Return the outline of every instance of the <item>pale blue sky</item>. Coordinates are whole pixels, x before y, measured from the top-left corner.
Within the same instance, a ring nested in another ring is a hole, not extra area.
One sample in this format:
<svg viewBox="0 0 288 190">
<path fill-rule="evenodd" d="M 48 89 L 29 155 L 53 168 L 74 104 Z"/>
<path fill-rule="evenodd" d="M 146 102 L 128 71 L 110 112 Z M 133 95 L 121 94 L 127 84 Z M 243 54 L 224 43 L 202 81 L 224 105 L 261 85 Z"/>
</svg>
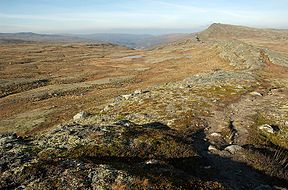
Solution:
<svg viewBox="0 0 288 190">
<path fill-rule="evenodd" d="M 0 32 L 19 32 L 28 31 L 44 33 L 86 33 L 109 32 L 134 33 L 159 33 L 182 32 L 189 32 L 199 28 L 202 28 L 214 22 L 218 22 L 258 27 L 275 28 L 288 28 L 288 0 L 82 0 L 0 0 Z"/>
</svg>

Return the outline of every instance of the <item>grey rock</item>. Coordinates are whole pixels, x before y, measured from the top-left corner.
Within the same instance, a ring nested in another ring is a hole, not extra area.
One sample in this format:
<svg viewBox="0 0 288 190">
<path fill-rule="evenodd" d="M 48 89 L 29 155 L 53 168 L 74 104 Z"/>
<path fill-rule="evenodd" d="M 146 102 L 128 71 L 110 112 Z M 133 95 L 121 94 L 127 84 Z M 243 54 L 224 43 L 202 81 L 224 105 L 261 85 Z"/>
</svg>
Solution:
<svg viewBox="0 0 288 190">
<path fill-rule="evenodd" d="M 74 116 L 73 119 L 75 121 L 87 118 L 87 116 L 88 118 L 90 114 L 87 112 L 85 112 L 83 111 L 79 113 Z"/>
<path fill-rule="evenodd" d="M 162 162 L 160 160 L 152 159 L 150 160 L 148 160 L 144 163 L 147 165 L 161 164 Z"/>
<path fill-rule="evenodd" d="M 136 95 L 138 95 L 142 93 L 142 90 L 135 90 L 133 94 Z"/>
<path fill-rule="evenodd" d="M 136 124 L 128 120 L 121 120 L 119 121 L 118 121 L 114 124 L 124 126 L 126 127 L 135 126 Z"/>
<path fill-rule="evenodd" d="M 261 93 L 257 92 L 253 91 L 255 92 L 251 92 L 250 95 L 255 96 L 257 96 L 262 97 L 263 95 Z"/>
<path fill-rule="evenodd" d="M 234 154 L 237 152 L 242 150 L 243 148 L 241 146 L 237 145 L 230 145 L 228 146 L 223 150 L 225 150 L 229 152 L 229 153 Z"/>
<path fill-rule="evenodd" d="M 218 150 L 215 146 L 211 145 L 208 147 L 208 151 L 218 151 Z"/>
<path fill-rule="evenodd" d="M 209 165 L 210 166 L 205 166 L 204 169 L 211 169 L 213 167 Z"/>
<path fill-rule="evenodd" d="M 266 124 L 259 126 L 258 129 L 265 131 L 269 133 L 270 133 L 274 134 L 275 132 L 275 131 L 272 126 L 268 125 L 269 124 Z"/>
<path fill-rule="evenodd" d="M 252 80 L 253 82 L 254 78 L 253 75 L 249 73 L 245 72 L 237 72 L 221 71 L 217 71 L 213 73 L 204 73 L 187 78 L 182 81 L 187 85 L 185 86 L 191 85 L 191 87 L 196 86 L 194 85 L 213 84 L 222 83 L 224 82 L 233 80 L 233 81 Z"/>
<path fill-rule="evenodd" d="M 215 137 L 221 137 L 221 134 L 219 133 L 211 133 L 210 136 Z"/>
<path fill-rule="evenodd" d="M 108 165 L 102 165 L 102 164 L 88 175 L 92 182 L 92 188 L 96 190 L 107 190 L 111 189 L 112 185 L 115 184 L 129 184 L 132 178 L 132 177 L 127 174 L 126 172 L 119 170 L 115 169 Z"/>
<path fill-rule="evenodd" d="M 129 94 L 125 95 L 120 96 L 125 99 L 126 100 L 127 100 L 133 96 L 132 94 Z"/>
</svg>

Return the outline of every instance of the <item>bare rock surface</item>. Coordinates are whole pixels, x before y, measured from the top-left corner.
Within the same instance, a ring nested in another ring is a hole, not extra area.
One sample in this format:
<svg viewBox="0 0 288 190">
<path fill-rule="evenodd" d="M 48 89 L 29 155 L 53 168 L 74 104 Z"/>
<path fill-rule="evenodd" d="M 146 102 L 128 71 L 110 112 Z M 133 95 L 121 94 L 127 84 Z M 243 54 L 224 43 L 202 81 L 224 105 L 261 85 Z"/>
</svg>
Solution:
<svg viewBox="0 0 288 190">
<path fill-rule="evenodd" d="M 224 150 L 225 150 L 231 153 L 232 154 L 234 154 L 239 151 L 243 150 L 243 148 L 241 146 L 237 145 L 231 145 L 227 146 Z"/>
<path fill-rule="evenodd" d="M 275 131 L 272 126 L 268 125 L 269 124 L 266 124 L 262 125 L 258 127 L 259 129 L 267 132 L 270 133 L 274 134 L 275 132 Z"/>
</svg>

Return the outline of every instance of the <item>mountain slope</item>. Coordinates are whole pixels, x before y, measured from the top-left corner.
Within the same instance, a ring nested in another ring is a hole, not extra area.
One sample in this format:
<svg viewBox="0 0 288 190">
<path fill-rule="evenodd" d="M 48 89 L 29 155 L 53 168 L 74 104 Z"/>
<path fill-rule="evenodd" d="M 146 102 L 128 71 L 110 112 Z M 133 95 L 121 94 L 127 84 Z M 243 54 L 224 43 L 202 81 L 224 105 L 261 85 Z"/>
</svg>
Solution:
<svg viewBox="0 0 288 190">
<path fill-rule="evenodd" d="M 270 39 L 273 40 L 288 40 L 288 30 L 272 29 L 258 29 L 249 27 L 233 25 L 224 24 L 214 23 L 207 29 L 199 34 L 199 36 L 203 39 L 235 39 L 256 38 L 265 38 L 266 40 Z"/>
</svg>

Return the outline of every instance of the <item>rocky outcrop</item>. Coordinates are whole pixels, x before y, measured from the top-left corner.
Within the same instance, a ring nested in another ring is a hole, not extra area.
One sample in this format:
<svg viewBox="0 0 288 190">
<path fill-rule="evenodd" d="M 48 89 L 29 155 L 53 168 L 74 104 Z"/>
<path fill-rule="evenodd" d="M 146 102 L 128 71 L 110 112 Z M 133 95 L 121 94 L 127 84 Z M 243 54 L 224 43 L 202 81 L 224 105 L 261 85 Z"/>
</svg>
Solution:
<svg viewBox="0 0 288 190">
<path fill-rule="evenodd" d="M 19 137 L 15 134 L 7 134 L 0 137 L 1 162 L 0 163 L 0 189 L 65 189 L 116 189 L 120 188 L 127 189 L 144 189 L 148 188 L 158 189 L 177 189 L 181 186 L 188 189 L 194 186 L 210 188 L 210 184 L 213 184 L 221 189 L 220 183 L 214 182 L 203 182 L 192 174 L 192 171 L 186 171 L 181 165 L 181 163 L 185 164 L 184 160 L 194 163 L 198 155 L 196 150 L 192 146 L 192 139 L 186 138 L 181 134 L 160 123 L 150 123 L 143 125 L 139 125 L 126 121 L 119 121 L 114 125 L 109 126 L 72 124 L 60 126 L 46 134 L 32 138 L 25 138 Z M 169 178 L 171 174 L 174 178 Z M 159 174 L 163 177 L 158 178 Z"/>
<path fill-rule="evenodd" d="M 250 69 L 248 70 L 260 69 L 258 68 L 264 65 L 260 58 L 260 55 L 261 49 L 255 47 L 246 43 L 242 42 L 238 40 L 231 40 L 227 41 L 223 40 L 216 43 L 215 42 L 215 47 L 219 53 L 220 57 L 221 57 L 226 60 L 233 66 L 238 69 Z"/>
</svg>

